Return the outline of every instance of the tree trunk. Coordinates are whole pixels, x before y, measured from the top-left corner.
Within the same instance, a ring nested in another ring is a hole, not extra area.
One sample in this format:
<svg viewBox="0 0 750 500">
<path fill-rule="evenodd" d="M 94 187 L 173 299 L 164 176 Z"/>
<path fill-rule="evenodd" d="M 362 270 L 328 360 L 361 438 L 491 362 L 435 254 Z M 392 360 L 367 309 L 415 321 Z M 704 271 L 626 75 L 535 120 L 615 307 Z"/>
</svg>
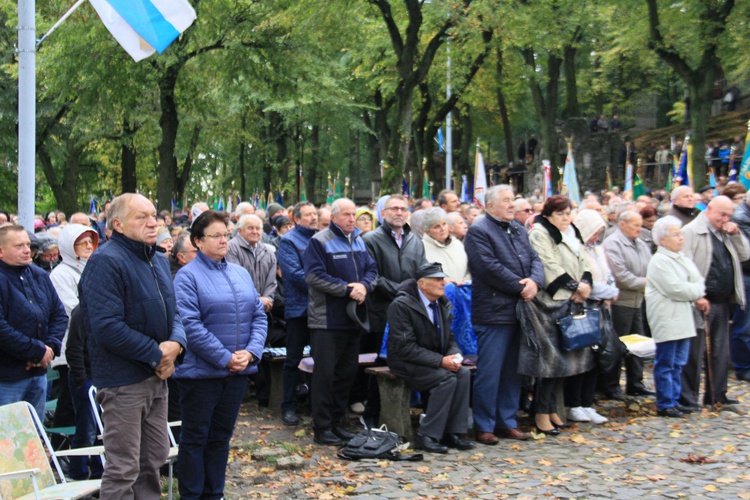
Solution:
<svg viewBox="0 0 750 500">
<path fill-rule="evenodd" d="M 121 146 L 121 181 L 122 193 L 134 193 L 137 188 L 137 178 L 136 174 L 137 160 L 137 153 L 134 144 L 133 138 L 138 128 L 133 126 L 127 118 L 123 122 L 123 138 Z"/>
<path fill-rule="evenodd" d="M 507 105 L 502 87 L 502 76 L 504 68 L 503 51 L 502 45 L 499 43 L 497 50 L 496 70 L 497 74 L 497 88 L 496 92 L 503 130 L 506 153 L 506 160 L 508 164 L 514 161 L 514 149 L 512 133 Z"/>
<path fill-rule="evenodd" d="M 244 138 L 244 134 L 247 124 L 247 114 L 243 112 L 241 119 L 241 125 L 243 134 L 239 147 L 239 163 L 238 167 L 239 171 L 238 173 L 240 180 L 240 197 L 242 201 L 246 201 L 246 149 L 247 147 Z"/>
<path fill-rule="evenodd" d="M 53 161 L 46 149 L 42 144 L 37 145 L 37 153 L 46 179 L 53 193 L 58 208 L 65 213 L 70 214 L 80 211 L 81 207 L 78 202 L 79 172 L 79 157 L 82 152 L 82 148 L 68 144 L 65 150 L 65 154 L 63 159 L 64 167 L 62 170 L 62 181 L 58 180 Z"/>
<path fill-rule="evenodd" d="M 176 140 L 179 124 L 178 112 L 175 97 L 175 89 L 178 73 L 178 69 L 174 66 L 170 66 L 165 71 L 159 83 L 160 97 L 160 108 L 161 114 L 159 120 L 162 133 L 161 141 L 158 149 L 159 153 L 159 164 L 157 168 L 157 188 L 158 210 L 171 209 L 170 200 L 175 194 L 175 183 L 177 172 L 177 161 L 175 155 Z"/>
<path fill-rule="evenodd" d="M 565 114 L 566 118 L 580 117 L 580 111 L 577 96 L 577 92 L 576 69 L 575 60 L 577 49 L 572 45 L 567 45 L 564 50 L 564 63 L 565 81 L 566 103 L 566 109 Z"/>
<path fill-rule="evenodd" d="M 316 180 L 320 167 L 320 126 L 316 124 L 312 127 L 311 140 L 311 155 L 310 168 L 307 169 L 307 175 L 305 181 L 307 192 L 308 202 L 317 203 L 316 190 Z"/>
</svg>

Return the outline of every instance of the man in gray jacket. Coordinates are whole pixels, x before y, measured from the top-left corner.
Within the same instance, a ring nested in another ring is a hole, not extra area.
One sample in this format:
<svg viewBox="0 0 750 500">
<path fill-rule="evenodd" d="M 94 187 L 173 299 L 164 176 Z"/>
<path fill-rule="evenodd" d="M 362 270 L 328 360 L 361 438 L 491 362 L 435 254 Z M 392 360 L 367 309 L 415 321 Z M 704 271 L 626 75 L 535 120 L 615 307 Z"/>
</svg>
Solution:
<svg viewBox="0 0 750 500">
<path fill-rule="evenodd" d="M 643 320 L 641 308 L 645 293 L 647 267 L 652 254 L 647 244 L 639 238 L 642 231 L 642 218 L 639 213 L 632 210 L 626 210 L 619 215 L 617 230 L 604 241 L 603 246 L 611 272 L 615 278 L 616 285 L 620 292 L 617 302 L 612 305 L 612 318 L 614 328 L 618 336 L 633 334 L 644 334 Z M 635 356 L 626 356 L 626 391 L 630 396 L 655 394 L 646 388 L 643 382 L 643 364 L 641 359 Z M 611 372 L 600 375 L 600 386 L 606 397 L 613 399 L 624 400 L 619 384 L 622 363 L 618 363 Z"/>
<path fill-rule="evenodd" d="M 699 331 L 697 336 L 692 338 L 689 357 L 682 373 L 682 391 L 681 404 L 686 407 L 697 408 L 700 380 L 701 364 L 706 352 L 706 340 L 710 341 L 710 355 L 706 360 L 707 377 L 703 403 L 709 405 L 720 404 L 737 404 L 737 400 L 726 396 L 729 365 L 729 328 L 730 306 L 733 302 L 744 308 L 745 296 L 741 262 L 750 258 L 750 246 L 736 223 L 730 221 L 734 208 L 733 201 L 724 195 L 711 200 L 706 209 L 697 216 L 694 221 L 683 228 L 685 242 L 683 253 L 695 263 L 705 280 L 707 299 L 710 305 L 707 317 L 707 331 Z"/>
<path fill-rule="evenodd" d="M 277 287 L 276 275 L 277 265 L 277 260 L 274 252 L 269 249 L 261 240 L 263 233 L 263 223 L 258 216 L 251 214 L 246 214 L 239 219 L 237 236 L 229 242 L 226 257 L 227 262 L 235 263 L 247 269 L 251 276 L 264 307 L 266 313 L 271 311 Z"/>
</svg>

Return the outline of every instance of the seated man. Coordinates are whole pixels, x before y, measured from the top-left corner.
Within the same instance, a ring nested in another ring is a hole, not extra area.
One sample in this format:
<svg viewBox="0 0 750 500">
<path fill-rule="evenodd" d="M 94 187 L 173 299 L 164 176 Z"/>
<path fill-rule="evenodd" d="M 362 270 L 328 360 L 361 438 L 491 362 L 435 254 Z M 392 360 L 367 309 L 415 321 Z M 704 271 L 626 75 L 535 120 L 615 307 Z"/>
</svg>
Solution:
<svg viewBox="0 0 750 500">
<path fill-rule="evenodd" d="M 415 390 L 431 392 L 427 408 L 415 441 L 416 448 L 435 453 L 446 453 L 449 447 L 465 450 L 474 448 L 475 444 L 461 437 L 467 430 L 470 387 L 470 371 L 461 365 L 462 357 L 451 331 L 451 304 L 444 296 L 446 274 L 439 263 L 427 263 L 420 266 L 416 273 L 416 280 L 407 280 L 401 287 L 398 295 L 387 311 L 390 330 L 388 341 L 388 366 L 393 373 L 402 378 Z"/>
</svg>

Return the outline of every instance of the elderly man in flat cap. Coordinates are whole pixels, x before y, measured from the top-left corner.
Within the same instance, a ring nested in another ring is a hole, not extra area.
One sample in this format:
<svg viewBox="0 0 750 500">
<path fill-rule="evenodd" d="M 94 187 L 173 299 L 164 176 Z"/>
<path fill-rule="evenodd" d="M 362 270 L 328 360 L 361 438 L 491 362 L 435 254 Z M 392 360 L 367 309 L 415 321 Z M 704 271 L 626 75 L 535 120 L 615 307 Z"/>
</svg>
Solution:
<svg viewBox="0 0 750 500">
<path fill-rule="evenodd" d="M 418 268 L 415 278 L 404 282 L 396 298 L 388 310 L 389 331 L 388 344 L 388 366 L 395 375 L 406 380 L 411 387 L 419 391 L 429 391 L 430 395 L 424 418 L 417 434 L 415 445 L 418 449 L 435 453 L 446 453 L 449 447 L 465 450 L 474 448 L 475 443 L 461 437 L 467 432 L 470 385 L 470 374 L 468 369 L 462 366 L 462 356 L 451 331 L 451 304 L 445 297 L 445 280 L 447 276 L 439 263 L 425 263 Z"/>
</svg>

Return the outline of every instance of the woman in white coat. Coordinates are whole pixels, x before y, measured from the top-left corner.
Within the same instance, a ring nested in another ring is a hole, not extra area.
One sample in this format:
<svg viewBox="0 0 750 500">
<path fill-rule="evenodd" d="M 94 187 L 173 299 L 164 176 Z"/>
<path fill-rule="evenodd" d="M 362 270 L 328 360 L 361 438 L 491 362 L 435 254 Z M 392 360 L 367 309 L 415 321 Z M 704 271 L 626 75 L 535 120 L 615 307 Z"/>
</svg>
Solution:
<svg viewBox="0 0 750 500">
<path fill-rule="evenodd" d="M 704 298 L 705 290 L 704 280 L 693 262 L 681 253 L 684 243 L 684 238 L 681 233 L 682 222 L 674 216 L 667 216 L 657 221 L 652 230 L 653 241 L 658 245 L 656 253 L 649 262 L 647 273 L 647 282 L 645 298 L 648 321 L 656 347 L 656 354 L 653 371 L 656 389 L 658 415 L 668 417 L 681 417 L 691 411 L 679 404 L 681 389 L 681 371 L 688 359 L 690 338 L 696 336 L 693 315 L 693 307 L 708 313 L 708 301 Z"/>
</svg>

